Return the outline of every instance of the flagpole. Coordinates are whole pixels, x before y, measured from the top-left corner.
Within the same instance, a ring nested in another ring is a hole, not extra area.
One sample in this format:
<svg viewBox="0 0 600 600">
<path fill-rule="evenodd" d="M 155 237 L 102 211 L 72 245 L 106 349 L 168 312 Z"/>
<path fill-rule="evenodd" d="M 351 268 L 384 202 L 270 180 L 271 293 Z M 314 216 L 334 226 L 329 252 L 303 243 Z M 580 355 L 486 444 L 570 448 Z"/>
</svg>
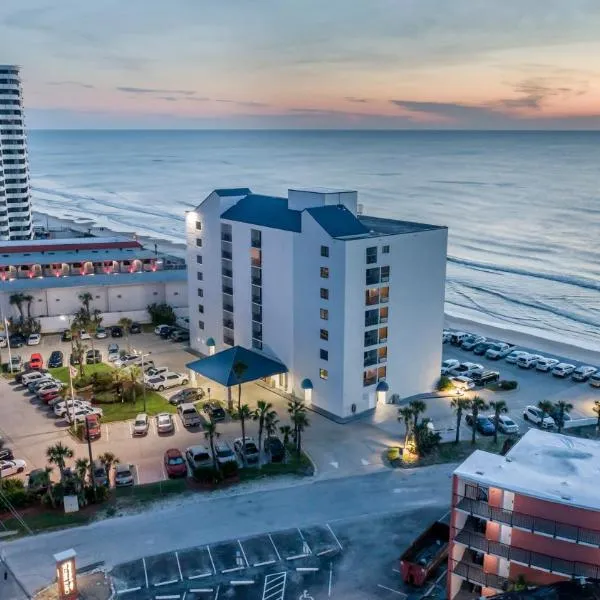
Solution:
<svg viewBox="0 0 600 600">
<path fill-rule="evenodd" d="M 72 375 L 72 370 L 73 366 L 69 365 L 69 383 L 70 387 L 71 407 L 71 423 L 73 426 L 74 422 L 74 393 Z"/>
</svg>

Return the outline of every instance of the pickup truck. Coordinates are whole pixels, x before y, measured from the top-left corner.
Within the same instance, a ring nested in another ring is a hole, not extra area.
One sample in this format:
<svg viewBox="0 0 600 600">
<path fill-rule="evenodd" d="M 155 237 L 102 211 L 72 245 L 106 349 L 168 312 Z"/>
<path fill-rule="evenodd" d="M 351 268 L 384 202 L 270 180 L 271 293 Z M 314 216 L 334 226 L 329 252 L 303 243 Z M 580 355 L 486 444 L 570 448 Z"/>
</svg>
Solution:
<svg viewBox="0 0 600 600">
<path fill-rule="evenodd" d="M 405 583 L 416 586 L 422 586 L 439 565 L 448 558 L 449 534 L 449 525 L 440 521 L 436 521 L 416 539 L 400 557 L 400 569 L 402 578 Z"/>
<path fill-rule="evenodd" d="M 180 417 L 184 427 L 194 427 L 202 425 L 203 420 L 196 408 L 194 404 L 188 403 L 183 403 L 178 406 L 177 411 Z"/>
</svg>

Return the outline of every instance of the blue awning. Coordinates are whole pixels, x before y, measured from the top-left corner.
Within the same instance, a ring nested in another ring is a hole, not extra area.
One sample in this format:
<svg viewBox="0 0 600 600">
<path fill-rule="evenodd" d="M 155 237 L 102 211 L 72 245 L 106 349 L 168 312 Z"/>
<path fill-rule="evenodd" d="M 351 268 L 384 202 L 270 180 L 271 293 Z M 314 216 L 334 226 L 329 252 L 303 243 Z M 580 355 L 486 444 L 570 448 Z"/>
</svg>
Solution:
<svg viewBox="0 0 600 600">
<path fill-rule="evenodd" d="M 287 367 L 282 363 L 255 351 L 238 346 L 225 350 L 211 356 L 188 363 L 186 367 L 207 378 L 228 387 L 243 383 L 249 382 L 274 375 L 287 372 Z M 236 364 L 240 364 L 246 367 L 238 379 L 234 369 Z"/>
</svg>

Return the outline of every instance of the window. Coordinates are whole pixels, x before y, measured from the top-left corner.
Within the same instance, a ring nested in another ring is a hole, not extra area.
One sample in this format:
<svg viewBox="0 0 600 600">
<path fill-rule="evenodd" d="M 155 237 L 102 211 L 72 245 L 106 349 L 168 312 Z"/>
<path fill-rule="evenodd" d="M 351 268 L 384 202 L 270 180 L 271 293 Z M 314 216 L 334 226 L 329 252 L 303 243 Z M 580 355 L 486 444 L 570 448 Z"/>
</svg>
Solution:
<svg viewBox="0 0 600 600">
<path fill-rule="evenodd" d="M 327 380 L 328 378 L 328 371 L 325 369 L 321 369 L 323 368 L 319 369 L 319 375 L 321 379 Z"/>
<path fill-rule="evenodd" d="M 320 270 L 320 274 L 321 278 L 329 278 L 329 269 L 326 267 L 321 267 Z"/>
<path fill-rule="evenodd" d="M 260 323 L 254 322 L 252 324 L 252 337 L 253 339 L 262 340 L 262 326 Z"/>
<path fill-rule="evenodd" d="M 201 238 L 197 238 L 196 240 L 196 244 L 198 247 L 202 247 L 202 240 Z"/>
<path fill-rule="evenodd" d="M 379 322 L 379 311 L 376 309 L 371 309 L 373 310 L 369 310 L 365 311 L 365 326 L 370 326 L 377 325 Z"/>
<path fill-rule="evenodd" d="M 379 322 L 382 323 L 387 323 L 388 321 L 388 307 L 384 307 L 380 309 L 379 310 Z"/>
<path fill-rule="evenodd" d="M 375 384 L 377 380 L 377 369 L 368 369 L 364 371 L 363 376 L 363 386 L 366 387 Z"/>
<path fill-rule="evenodd" d="M 377 353 L 378 361 L 379 363 L 386 362 L 387 360 L 387 348 L 388 347 L 384 346 L 378 349 Z"/>
<path fill-rule="evenodd" d="M 325 299 L 325 300 L 329 299 L 329 290 L 326 288 L 320 288 L 320 295 L 321 299 Z"/>
<path fill-rule="evenodd" d="M 388 331 L 387 327 L 383 327 L 379 329 L 379 343 L 382 343 L 387 341 Z"/>
<path fill-rule="evenodd" d="M 384 245 L 382 248 L 382 254 L 389 254 L 390 250 L 390 246 L 388 245 Z"/>
<path fill-rule="evenodd" d="M 199 297 L 203 297 L 203 289 L 200 289 L 199 287 L 198 291 L 198 295 Z"/>
<path fill-rule="evenodd" d="M 203 279 L 203 274 L 202 272 L 198 272 L 197 275 L 197 279 L 198 281 L 202 281 Z"/>
<path fill-rule="evenodd" d="M 364 335 L 364 346 L 367 347 L 378 344 L 378 331 L 379 330 L 375 329 L 374 330 L 366 331 Z"/>
<path fill-rule="evenodd" d="M 384 287 L 380 288 L 380 303 L 387 303 L 389 300 L 389 287 Z"/>
<path fill-rule="evenodd" d="M 386 376 L 386 368 L 384 365 L 383 367 L 379 367 L 377 370 L 377 374 L 378 380 L 385 380 Z"/>
<path fill-rule="evenodd" d="M 329 247 L 327 246 L 321 246 L 321 248 L 320 252 L 322 257 L 329 257 Z"/>
<path fill-rule="evenodd" d="M 377 350 L 370 350 L 364 352 L 364 367 L 368 367 L 377 364 Z"/>
<path fill-rule="evenodd" d="M 320 349 L 320 359 L 327 361 L 328 359 L 328 351 L 323 349 Z"/>
<path fill-rule="evenodd" d="M 204 306 L 200 304 L 198 306 L 199 313 L 202 314 L 204 313 Z"/>
<path fill-rule="evenodd" d="M 328 310 L 326 309 L 320 309 L 320 318 L 323 320 L 328 320 Z"/>
<path fill-rule="evenodd" d="M 380 283 L 380 268 L 371 268 L 366 270 L 366 285 L 371 285 Z"/>
<path fill-rule="evenodd" d="M 196 259 L 198 264 L 202 264 L 202 257 L 201 255 L 197 255 Z"/>
<path fill-rule="evenodd" d="M 201 221 L 196 221 L 195 226 L 197 231 L 198 230 L 202 230 L 202 225 Z"/>
<path fill-rule="evenodd" d="M 263 349 L 263 345 L 262 341 L 254 339 L 252 339 L 252 347 L 256 349 L 261 350 Z"/>
<path fill-rule="evenodd" d="M 366 250 L 366 263 L 369 264 L 373 264 L 377 262 L 377 247 L 368 247 Z"/>
<path fill-rule="evenodd" d="M 221 226 L 221 240 L 224 241 L 231 242 L 232 240 L 232 228 L 231 224 L 222 223 Z"/>
<path fill-rule="evenodd" d="M 381 282 L 384 283 L 389 281 L 390 271 L 390 267 L 388 266 L 385 266 L 381 267 Z"/>
<path fill-rule="evenodd" d="M 199 329 L 204 330 L 204 322 L 202 321 L 197 322 L 199 323 Z"/>
<path fill-rule="evenodd" d="M 261 248 L 262 244 L 262 235 L 260 230 L 256 230 L 252 229 L 251 232 L 251 246 L 255 248 Z"/>
<path fill-rule="evenodd" d="M 324 329 L 320 329 L 320 339 L 324 340 L 328 340 L 329 339 L 328 330 Z"/>
<path fill-rule="evenodd" d="M 365 291 L 365 304 L 368 306 L 374 305 L 379 303 L 380 291 L 378 288 L 371 288 Z"/>
<path fill-rule="evenodd" d="M 261 267 L 262 265 L 262 254 L 260 249 L 256 248 L 251 248 L 250 254 L 251 258 L 251 265 L 254 267 Z"/>
</svg>

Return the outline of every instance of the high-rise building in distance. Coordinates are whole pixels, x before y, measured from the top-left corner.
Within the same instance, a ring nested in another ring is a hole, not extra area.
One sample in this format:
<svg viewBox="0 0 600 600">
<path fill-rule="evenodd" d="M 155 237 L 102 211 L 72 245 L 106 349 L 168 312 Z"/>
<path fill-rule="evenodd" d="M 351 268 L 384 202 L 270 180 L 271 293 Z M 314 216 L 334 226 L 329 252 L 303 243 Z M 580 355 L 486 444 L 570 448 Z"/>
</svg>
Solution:
<svg viewBox="0 0 600 600">
<path fill-rule="evenodd" d="M 32 238 L 32 222 L 29 180 L 29 169 L 24 122 L 21 81 L 18 66 L 0 65 L 0 240 L 24 240 Z"/>
</svg>

